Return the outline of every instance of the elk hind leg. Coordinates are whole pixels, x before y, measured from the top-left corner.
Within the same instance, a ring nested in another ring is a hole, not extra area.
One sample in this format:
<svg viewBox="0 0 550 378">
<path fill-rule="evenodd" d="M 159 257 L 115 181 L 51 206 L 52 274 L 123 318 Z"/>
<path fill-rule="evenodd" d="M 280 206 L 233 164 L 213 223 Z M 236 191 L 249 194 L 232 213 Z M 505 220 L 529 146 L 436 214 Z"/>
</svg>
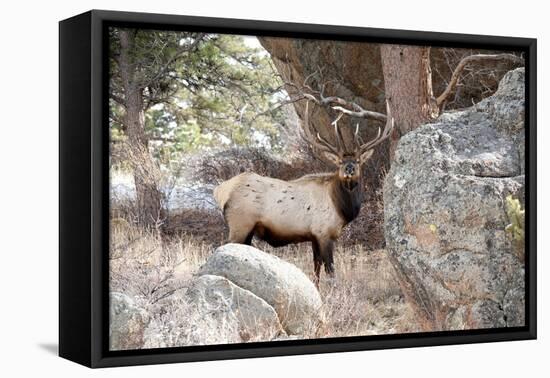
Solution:
<svg viewBox="0 0 550 378">
<path fill-rule="evenodd" d="M 231 243 L 237 243 L 242 244 L 251 245 L 252 239 L 254 235 L 254 229 L 252 228 L 248 228 L 243 230 L 241 229 L 230 229 L 229 233 L 228 242 Z"/>
<path fill-rule="evenodd" d="M 228 221 L 229 227 L 229 236 L 228 241 L 231 243 L 235 243 L 251 245 L 252 239 L 254 235 L 255 231 L 255 223 L 249 222 L 234 222 Z"/>
</svg>

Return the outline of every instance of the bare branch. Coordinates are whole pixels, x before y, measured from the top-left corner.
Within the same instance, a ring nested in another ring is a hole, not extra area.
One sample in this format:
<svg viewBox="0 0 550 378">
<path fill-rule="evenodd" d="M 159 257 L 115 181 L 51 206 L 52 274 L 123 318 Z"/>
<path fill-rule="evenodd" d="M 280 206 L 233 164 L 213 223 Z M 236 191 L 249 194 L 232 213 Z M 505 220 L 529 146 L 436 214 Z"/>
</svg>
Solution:
<svg viewBox="0 0 550 378">
<path fill-rule="evenodd" d="M 150 90 L 148 94 L 144 94 L 143 97 L 145 100 L 144 109 L 146 110 L 157 104 L 162 103 L 168 102 L 170 100 L 175 96 L 178 91 L 178 87 L 174 87 L 169 93 L 162 93 L 158 96 L 157 93 L 151 93 L 151 91 Z"/>
<path fill-rule="evenodd" d="M 298 101 L 302 99 L 308 99 L 320 106 L 331 107 L 332 109 L 353 117 L 360 118 L 374 119 L 382 122 L 386 122 L 386 115 L 377 112 L 366 110 L 356 103 L 348 101 L 340 97 L 332 96 L 324 97 L 323 91 L 314 91 L 308 86 L 305 87 L 311 92 L 317 93 L 319 97 L 305 91 L 293 83 L 284 83 L 289 87 L 294 88 L 297 93 L 297 97 L 292 102 Z M 325 83 L 322 87 L 324 91 Z M 307 80 L 311 75 L 306 78 Z"/>
<path fill-rule="evenodd" d="M 124 120 L 116 115 L 112 112 L 110 112 L 109 117 L 112 121 L 117 123 L 121 125 L 124 130 L 126 127 Z"/>
<path fill-rule="evenodd" d="M 126 106 L 123 98 L 111 92 L 109 95 L 110 98 L 118 104 L 124 107 Z"/>
<path fill-rule="evenodd" d="M 475 64 L 482 62 L 493 61 L 493 62 L 508 61 L 520 65 L 524 65 L 524 59 L 512 54 L 474 54 L 466 57 L 459 62 L 452 75 L 449 83 L 446 88 L 436 101 L 441 114 L 449 96 L 454 92 L 459 82 L 462 72 L 468 65 Z"/>
<path fill-rule="evenodd" d="M 333 106 L 332 109 L 340 112 L 350 116 L 352 117 L 361 118 L 373 119 L 384 122 L 388 118 L 384 114 L 363 109 L 359 111 L 352 111 L 344 108 L 340 106 Z"/>
<path fill-rule="evenodd" d="M 260 117 L 265 116 L 263 115 L 269 114 L 284 106 L 295 103 L 296 102 L 305 99 L 305 97 L 300 97 L 296 98 L 291 98 L 287 100 L 283 101 L 280 102 L 276 105 L 264 111 L 262 111 L 258 113 L 256 113 L 252 119 L 252 121 L 254 121 Z"/>
</svg>

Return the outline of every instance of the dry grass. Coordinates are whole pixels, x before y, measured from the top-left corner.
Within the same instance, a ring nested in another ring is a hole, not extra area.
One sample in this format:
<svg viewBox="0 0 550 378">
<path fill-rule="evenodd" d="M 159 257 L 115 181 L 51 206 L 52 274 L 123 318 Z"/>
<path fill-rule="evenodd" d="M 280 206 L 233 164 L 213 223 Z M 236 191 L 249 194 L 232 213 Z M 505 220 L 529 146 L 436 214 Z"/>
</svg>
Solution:
<svg viewBox="0 0 550 378">
<path fill-rule="evenodd" d="M 169 296 L 179 289 L 184 288 L 200 265 L 206 260 L 213 250 L 210 244 L 197 240 L 191 236 L 184 236 L 168 238 L 158 231 L 145 231 L 132 226 L 122 219 L 118 218 L 111 221 L 110 276 L 110 290 L 127 294 L 134 298 L 143 306 L 153 304 Z"/>
<path fill-rule="evenodd" d="M 188 235 L 174 235 L 169 237 L 159 232 L 145 232 L 130 225 L 120 217 L 112 220 L 110 275 L 111 291 L 123 292 L 133 298 L 139 306 L 146 310 L 152 319 L 150 328 L 146 333 L 145 347 L 162 347 L 201 344 L 209 344 L 213 338 L 208 329 L 200 330 L 200 320 L 189 318 L 190 311 L 183 295 L 197 270 L 215 249 L 215 245 Z M 312 327 L 302 338 L 334 337 L 412 332 L 418 330 L 410 307 L 404 300 L 384 250 L 366 251 L 360 244 L 352 247 L 338 247 L 335 253 L 336 282 L 331 283 L 322 275 L 320 291 L 323 301 L 323 317 L 325 321 L 322 327 Z M 255 239 L 254 246 L 294 264 L 313 279 L 312 251 L 308 243 L 275 249 Z M 231 339 L 226 342 L 237 342 Z"/>
<path fill-rule="evenodd" d="M 179 213 L 169 216 L 161 230 L 171 239 L 175 238 L 184 239 L 190 238 L 196 241 L 203 241 L 211 244 L 218 245 L 222 244 L 226 237 L 228 232 L 227 226 L 220 211 L 215 211 L 199 209 L 187 209 Z"/>
<path fill-rule="evenodd" d="M 312 330 L 308 337 L 335 337 L 412 332 L 418 331 L 411 308 L 404 300 L 393 269 L 383 249 L 373 250 L 366 250 L 360 245 L 350 246 L 339 246 L 335 251 L 335 262 L 336 280 L 332 282 L 321 275 L 320 293 L 323 299 L 323 309 L 325 324 L 321 329 Z M 313 280 L 313 271 L 312 252 L 308 243 L 280 248 L 273 248 L 265 243 L 255 241 L 256 245 L 261 249 L 296 265 Z"/>
</svg>

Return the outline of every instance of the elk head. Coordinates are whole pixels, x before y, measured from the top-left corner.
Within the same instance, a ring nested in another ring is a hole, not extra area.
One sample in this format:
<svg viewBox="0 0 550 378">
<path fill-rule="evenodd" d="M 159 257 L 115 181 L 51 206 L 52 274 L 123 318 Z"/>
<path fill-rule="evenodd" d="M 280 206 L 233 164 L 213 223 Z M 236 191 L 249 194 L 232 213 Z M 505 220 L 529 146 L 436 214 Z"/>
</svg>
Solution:
<svg viewBox="0 0 550 378">
<path fill-rule="evenodd" d="M 339 168 L 337 172 L 340 183 L 351 191 L 360 183 L 362 178 L 361 174 L 363 164 L 369 159 L 373 152 L 373 148 L 387 138 L 393 130 L 394 123 L 388 99 L 386 101 L 386 108 L 387 112 L 385 128 L 379 129 L 376 137 L 370 141 L 364 142 L 359 133 L 359 124 L 356 125 L 353 141 L 353 147 L 350 151 L 345 144 L 344 139 L 338 126 L 338 122 L 344 114 L 342 111 L 338 116 L 331 124 L 334 129 L 335 139 L 335 145 L 324 139 L 316 129 L 312 130 L 308 120 L 308 103 L 306 103 L 305 111 L 304 132 L 306 141 L 326 159 Z"/>
</svg>

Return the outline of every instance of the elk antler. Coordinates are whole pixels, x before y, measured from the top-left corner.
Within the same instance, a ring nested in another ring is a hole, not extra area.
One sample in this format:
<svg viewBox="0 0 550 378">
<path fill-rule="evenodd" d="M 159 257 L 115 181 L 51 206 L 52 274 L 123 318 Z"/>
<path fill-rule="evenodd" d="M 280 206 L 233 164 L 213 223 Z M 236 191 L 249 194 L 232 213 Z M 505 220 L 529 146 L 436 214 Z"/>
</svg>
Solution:
<svg viewBox="0 0 550 378">
<path fill-rule="evenodd" d="M 356 128 L 354 138 L 356 146 L 352 153 L 359 153 L 361 159 L 367 158 L 366 153 L 389 136 L 393 127 L 394 122 L 390 111 L 389 102 L 386 100 L 387 115 L 380 113 L 366 110 L 356 103 L 347 101 L 342 98 L 334 96 L 324 97 L 324 91 L 325 85 L 322 86 L 320 91 L 314 91 L 307 83 L 308 79 L 314 74 L 310 74 L 305 80 L 302 88 L 293 83 L 289 82 L 284 83 L 287 87 L 292 88 L 297 92 L 297 97 L 290 100 L 290 103 L 302 100 L 306 100 L 304 123 L 304 138 L 312 147 L 321 151 L 324 156 L 336 164 L 339 162 L 344 154 L 348 153 L 346 144 L 340 129 L 337 124 L 344 114 L 352 117 L 369 119 L 374 119 L 380 121 L 387 121 L 383 131 L 379 129 L 378 134 L 376 138 L 366 143 L 362 143 L 359 133 L 359 124 Z M 326 107 L 336 111 L 339 113 L 335 120 L 330 123 L 334 128 L 336 147 L 324 139 L 313 125 L 309 126 L 308 115 L 308 109 L 309 101 L 313 101 L 317 105 Z M 318 95 L 305 92 L 303 88 L 304 88 Z M 311 128 L 313 128 L 313 134 Z"/>
<path fill-rule="evenodd" d="M 386 139 L 391 133 L 393 129 L 394 125 L 394 118 L 392 117 L 390 105 L 388 100 L 386 98 L 386 123 L 384 128 L 382 131 L 379 126 L 377 136 L 373 139 L 365 143 L 360 143 L 359 128 L 357 123 L 356 129 L 354 135 L 354 139 L 356 143 L 356 148 L 359 153 L 360 159 L 362 161 L 365 155 L 377 145 Z"/>
<path fill-rule="evenodd" d="M 333 145 L 323 138 L 313 125 L 310 126 L 308 118 L 308 109 L 309 101 L 306 101 L 304 121 L 304 126 L 303 128 L 305 139 L 312 147 L 320 150 L 328 159 L 336 164 L 339 160 L 342 154 L 342 150 L 340 144 L 340 132 L 338 128 L 337 123 L 343 114 L 340 114 L 335 121 L 331 122 L 334 127 L 336 136 L 337 146 L 333 146 Z M 315 136 L 312 132 L 311 127 L 315 133 Z"/>
<path fill-rule="evenodd" d="M 343 114 L 344 113 L 340 113 L 337 117 L 331 124 L 334 127 L 335 137 L 337 145 L 337 150 L 340 152 L 345 154 L 347 151 L 344 138 L 343 137 L 341 133 L 341 131 L 337 124 L 340 119 L 342 118 Z"/>
</svg>

